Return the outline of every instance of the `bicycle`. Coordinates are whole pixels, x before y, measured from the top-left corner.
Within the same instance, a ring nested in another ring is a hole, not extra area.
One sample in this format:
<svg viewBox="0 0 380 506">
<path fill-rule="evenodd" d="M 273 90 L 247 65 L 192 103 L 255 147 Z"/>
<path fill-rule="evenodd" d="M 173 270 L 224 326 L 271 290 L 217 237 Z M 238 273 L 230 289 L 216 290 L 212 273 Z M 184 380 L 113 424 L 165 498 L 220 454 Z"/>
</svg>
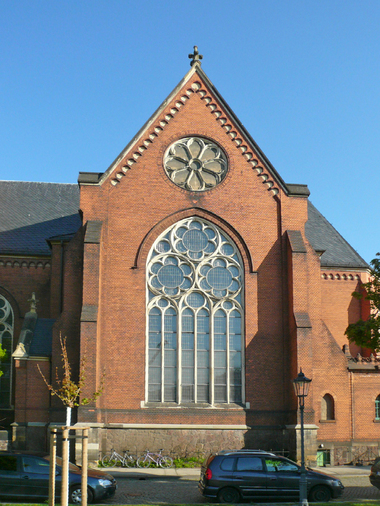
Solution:
<svg viewBox="0 0 380 506">
<path fill-rule="evenodd" d="M 119 462 L 123 466 L 130 467 L 134 467 L 136 464 L 136 460 L 133 456 L 129 454 L 129 450 L 124 450 L 124 457 L 118 453 L 113 448 L 110 455 L 106 455 L 102 458 L 101 462 L 103 467 L 115 467 Z"/>
<path fill-rule="evenodd" d="M 144 454 L 140 456 L 137 460 L 137 467 L 144 468 L 148 468 L 151 464 L 155 464 L 160 467 L 165 468 L 169 468 L 173 466 L 173 460 L 171 457 L 162 455 L 163 449 L 160 449 L 158 453 L 151 452 L 147 449 Z"/>
</svg>

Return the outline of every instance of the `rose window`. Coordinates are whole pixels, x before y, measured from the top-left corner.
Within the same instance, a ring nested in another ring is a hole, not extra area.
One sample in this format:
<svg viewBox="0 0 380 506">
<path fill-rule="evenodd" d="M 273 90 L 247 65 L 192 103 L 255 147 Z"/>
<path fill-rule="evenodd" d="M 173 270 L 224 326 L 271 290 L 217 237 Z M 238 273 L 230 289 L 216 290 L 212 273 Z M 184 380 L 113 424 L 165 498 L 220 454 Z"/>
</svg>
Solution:
<svg viewBox="0 0 380 506">
<path fill-rule="evenodd" d="M 173 183 L 180 187 L 190 191 L 194 191 L 198 192 L 207 190 L 215 187 L 225 178 L 228 166 L 226 156 L 220 147 L 213 142 L 202 138 L 194 137 L 188 137 L 180 140 L 171 145 L 164 158 L 164 165 L 166 173 Z"/>
</svg>

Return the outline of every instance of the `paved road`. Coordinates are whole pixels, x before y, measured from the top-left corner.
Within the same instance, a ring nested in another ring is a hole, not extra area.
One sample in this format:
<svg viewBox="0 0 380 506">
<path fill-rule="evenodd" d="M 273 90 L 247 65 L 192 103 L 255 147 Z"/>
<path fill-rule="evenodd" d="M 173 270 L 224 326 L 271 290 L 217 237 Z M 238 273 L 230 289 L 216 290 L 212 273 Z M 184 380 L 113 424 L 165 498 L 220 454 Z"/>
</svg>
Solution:
<svg viewBox="0 0 380 506">
<path fill-rule="evenodd" d="M 166 471 L 146 470 L 139 472 L 132 470 L 111 471 L 118 481 L 118 490 L 114 497 L 106 501 L 109 504 L 155 504 L 159 503 L 174 504 L 203 504 L 209 502 L 202 497 L 198 491 L 197 484 L 199 471 L 187 470 L 170 470 Z M 365 469 L 357 470 L 353 468 L 347 470 L 342 468 L 337 470 L 329 469 L 327 473 L 339 477 L 345 486 L 343 497 L 333 502 L 337 503 L 342 501 L 368 499 L 380 501 L 380 491 L 369 483 L 368 476 L 369 472 Z"/>
</svg>

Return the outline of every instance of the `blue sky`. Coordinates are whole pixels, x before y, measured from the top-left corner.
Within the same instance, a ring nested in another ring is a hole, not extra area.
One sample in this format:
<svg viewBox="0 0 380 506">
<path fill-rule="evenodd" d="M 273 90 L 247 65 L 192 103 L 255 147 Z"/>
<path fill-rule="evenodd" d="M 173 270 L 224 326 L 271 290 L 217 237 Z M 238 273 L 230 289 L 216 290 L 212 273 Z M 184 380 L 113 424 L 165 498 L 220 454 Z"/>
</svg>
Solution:
<svg viewBox="0 0 380 506">
<path fill-rule="evenodd" d="M 105 1 L 0 0 L 0 134 L 0 179 L 76 183 L 79 171 L 104 172 L 120 152 L 189 69 L 188 55 L 196 44 L 203 55 L 202 67 L 217 88 L 286 182 L 308 184 L 314 204 L 367 262 L 380 250 L 379 218 L 380 156 L 380 2 L 376 0 L 251 0 L 241 1 L 211 0 L 184 2 L 176 0 Z"/>
</svg>

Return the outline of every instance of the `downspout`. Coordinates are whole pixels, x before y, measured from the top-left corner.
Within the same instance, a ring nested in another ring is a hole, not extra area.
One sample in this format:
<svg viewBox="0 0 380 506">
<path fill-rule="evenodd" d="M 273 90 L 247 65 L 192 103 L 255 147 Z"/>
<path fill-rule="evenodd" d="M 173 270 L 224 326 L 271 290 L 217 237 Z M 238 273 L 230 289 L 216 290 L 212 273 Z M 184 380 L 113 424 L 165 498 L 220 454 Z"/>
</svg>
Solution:
<svg viewBox="0 0 380 506">
<path fill-rule="evenodd" d="M 63 291 L 64 271 L 64 243 L 62 239 L 60 242 L 61 246 L 60 265 L 60 313 L 62 313 L 63 309 Z"/>
<path fill-rule="evenodd" d="M 354 377 L 353 372 L 350 372 L 350 380 L 351 400 L 351 441 L 353 441 L 355 437 L 355 414 L 354 416 L 355 411 L 354 406 L 355 402 L 354 397 Z"/>
</svg>

